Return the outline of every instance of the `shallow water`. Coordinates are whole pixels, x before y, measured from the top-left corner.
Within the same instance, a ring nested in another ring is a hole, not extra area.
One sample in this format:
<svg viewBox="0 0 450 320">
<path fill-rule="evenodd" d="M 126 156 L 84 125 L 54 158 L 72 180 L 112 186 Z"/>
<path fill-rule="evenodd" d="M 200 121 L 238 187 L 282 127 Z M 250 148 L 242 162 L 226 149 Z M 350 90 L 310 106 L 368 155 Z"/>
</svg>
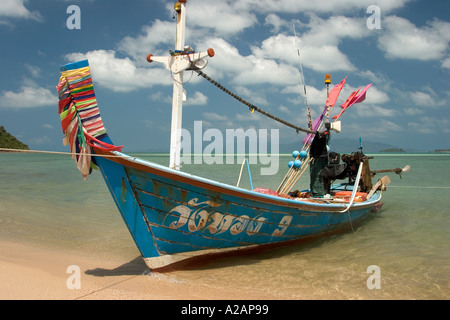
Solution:
<svg viewBox="0 0 450 320">
<path fill-rule="evenodd" d="M 450 197 L 450 154 L 410 154 L 393 155 L 379 154 L 371 163 L 372 170 L 411 166 L 410 172 L 402 174 L 402 180 L 395 174 L 390 174 L 391 183 L 383 196 L 384 207 L 372 218 L 351 232 L 300 245 L 281 248 L 258 254 L 220 259 L 196 269 L 167 273 L 168 280 L 197 283 L 233 290 L 252 289 L 282 298 L 339 299 L 450 299 L 450 221 L 449 217 Z M 79 252 L 106 258 L 113 257 L 135 258 L 139 254 L 99 172 L 95 170 L 85 183 L 70 156 L 37 154 L 0 153 L 0 238 L 19 242 L 36 244 L 70 252 Z M 235 185 L 238 179 L 241 163 L 226 165 L 184 165 L 183 171 Z M 251 165 L 253 186 L 276 189 L 284 176 L 290 156 L 280 156 L 280 168 L 277 176 L 259 176 L 259 164 Z M 367 280 L 373 273 L 367 271 L 371 265 L 379 268 L 380 289 L 368 289 Z M 169 162 L 167 155 L 138 154 L 143 158 L 165 165 Z M 250 187 L 248 175 L 245 169 L 241 179 L 241 187 Z M 308 188 L 307 177 L 302 177 L 296 188 Z"/>
</svg>

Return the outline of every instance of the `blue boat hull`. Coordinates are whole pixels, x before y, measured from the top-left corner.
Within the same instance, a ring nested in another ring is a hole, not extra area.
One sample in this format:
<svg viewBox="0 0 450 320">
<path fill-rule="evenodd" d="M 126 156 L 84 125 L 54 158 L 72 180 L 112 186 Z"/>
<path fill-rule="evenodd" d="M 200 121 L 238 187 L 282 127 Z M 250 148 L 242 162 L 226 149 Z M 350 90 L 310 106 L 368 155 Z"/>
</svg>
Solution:
<svg viewBox="0 0 450 320">
<path fill-rule="evenodd" d="M 95 153 L 102 156 L 95 159 L 118 208 L 136 244 L 150 269 L 162 271 L 176 267 L 201 256 L 230 253 L 239 250 L 258 249 L 269 246 L 274 246 L 296 241 L 301 241 L 347 230 L 365 219 L 380 205 L 381 195 L 377 193 L 365 202 L 354 203 L 348 212 L 342 212 L 348 204 L 317 202 L 284 198 L 243 189 L 205 179 L 115 152 L 110 153 L 95 149 Z"/>
</svg>

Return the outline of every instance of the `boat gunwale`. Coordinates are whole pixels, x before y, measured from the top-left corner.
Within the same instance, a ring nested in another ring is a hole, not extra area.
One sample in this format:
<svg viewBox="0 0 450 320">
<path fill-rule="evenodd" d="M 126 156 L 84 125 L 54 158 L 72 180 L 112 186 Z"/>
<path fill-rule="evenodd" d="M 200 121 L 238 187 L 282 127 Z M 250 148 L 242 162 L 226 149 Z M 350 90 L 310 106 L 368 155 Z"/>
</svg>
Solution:
<svg viewBox="0 0 450 320">
<path fill-rule="evenodd" d="M 324 201 L 319 202 L 296 200 L 258 192 L 237 187 L 198 176 L 166 167 L 156 163 L 132 156 L 116 151 L 105 151 L 94 147 L 93 157 L 97 156 L 102 156 L 106 159 L 131 168 L 156 175 L 176 181 L 187 184 L 229 195 L 278 206 L 291 207 L 307 211 L 315 211 L 332 212 L 337 213 L 348 206 L 346 202 L 340 203 L 327 203 Z M 354 202 L 349 210 L 360 209 L 373 206 L 381 200 L 381 194 L 377 191 L 372 197 L 363 202 Z"/>
</svg>

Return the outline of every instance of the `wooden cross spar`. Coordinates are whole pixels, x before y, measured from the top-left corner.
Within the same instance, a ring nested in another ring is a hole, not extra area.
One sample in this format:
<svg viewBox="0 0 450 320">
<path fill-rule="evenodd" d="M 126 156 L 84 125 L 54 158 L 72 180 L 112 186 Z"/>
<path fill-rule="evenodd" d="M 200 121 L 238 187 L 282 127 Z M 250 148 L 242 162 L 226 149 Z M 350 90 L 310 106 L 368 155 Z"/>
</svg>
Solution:
<svg viewBox="0 0 450 320">
<path fill-rule="evenodd" d="M 400 168 L 400 167 L 393 169 L 388 169 L 380 170 L 370 171 L 371 175 L 374 176 L 378 173 L 394 172 L 399 175 L 401 179 L 401 173 L 403 172 L 407 172 L 410 170 L 410 166 L 408 165 L 407 164 L 404 168 Z"/>
</svg>

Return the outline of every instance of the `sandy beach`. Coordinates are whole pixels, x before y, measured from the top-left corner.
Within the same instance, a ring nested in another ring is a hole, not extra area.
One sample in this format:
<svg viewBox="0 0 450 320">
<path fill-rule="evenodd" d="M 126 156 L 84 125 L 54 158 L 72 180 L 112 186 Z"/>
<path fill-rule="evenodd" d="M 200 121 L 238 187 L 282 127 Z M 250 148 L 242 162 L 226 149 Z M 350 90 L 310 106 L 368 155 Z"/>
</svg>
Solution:
<svg viewBox="0 0 450 320">
<path fill-rule="evenodd" d="M 51 249 L 0 240 L 0 299 L 5 300 L 124 300 L 132 299 L 137 300 L 147 299 L 152 300 L 213 300 L 280 299 L 280 296 L 272 297 L 263 292 L 242 290 L 236 291 L 228 289 L 184 282 L 177 280 L 173 274 L 150 273 L 142 260 L 138 257 L 132 261 L 106 260 L 87 256 L 61 252 Z M 75 274 L 71 272 L 67 273 L 67 268 L 72 265 L 77 265 L 80 269 L 80 289 L 68 289 L 67 279 Z"/>
</svg>

